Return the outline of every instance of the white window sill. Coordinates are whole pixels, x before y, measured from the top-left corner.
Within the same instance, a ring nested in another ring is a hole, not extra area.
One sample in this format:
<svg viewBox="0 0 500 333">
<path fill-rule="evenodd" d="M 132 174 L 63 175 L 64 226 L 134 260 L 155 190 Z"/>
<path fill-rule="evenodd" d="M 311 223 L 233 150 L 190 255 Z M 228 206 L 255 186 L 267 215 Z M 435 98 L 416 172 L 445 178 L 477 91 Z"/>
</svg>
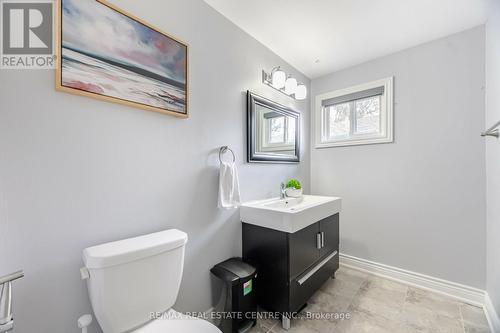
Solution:
<svg viewBox="0 0 500 333">
<path fill-rule="evenodd" d="M 389 143 L 393 142 L 393 138 L 391 137 L 378 137 L 380 138 L 361 139 L 355 140 L 357 139 L 348 139 L 344 141 L 338 140 L 340 141 L 335 141 L 315 143 L 315 147 L 316 149 L 336 147 L 340 147 L 358 145 L 380 144 L 381 143 Z"/>
</svg>

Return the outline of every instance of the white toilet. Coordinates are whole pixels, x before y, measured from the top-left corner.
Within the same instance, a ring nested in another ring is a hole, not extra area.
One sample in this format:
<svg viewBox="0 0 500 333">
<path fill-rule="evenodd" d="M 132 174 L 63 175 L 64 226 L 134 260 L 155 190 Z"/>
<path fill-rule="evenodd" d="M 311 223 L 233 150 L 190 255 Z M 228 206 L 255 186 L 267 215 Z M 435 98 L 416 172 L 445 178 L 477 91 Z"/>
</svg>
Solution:
<svg viewBox="0 0 500 333">
<path fill-rule="evenodd" d="M 86 279 L 91 302 L 95 315 L 104 333 L 120 333 L 124 332 L 145 333 L 165 333 L 169 332 L 184 333 L 222 333 L 219 329 L 207 321 L 180 314 L 171 309 L 176 300 L 180 286 L 183 270 L 185 247 L 187 240 L 187 233 L 174 229 L 147 235 L 104 244 L 88 248 L 83 251 L 83 257 L 85 266 L 82 270 L 82 276 Z"/>
</svg>

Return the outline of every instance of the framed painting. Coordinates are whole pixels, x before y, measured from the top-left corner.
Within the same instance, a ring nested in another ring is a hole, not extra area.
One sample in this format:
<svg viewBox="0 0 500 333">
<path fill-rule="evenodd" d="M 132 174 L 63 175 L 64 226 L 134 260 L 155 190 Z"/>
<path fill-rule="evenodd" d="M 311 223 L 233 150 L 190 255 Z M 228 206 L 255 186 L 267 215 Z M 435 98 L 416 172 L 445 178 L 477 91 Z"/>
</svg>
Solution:
<svg viewBox="0 0 500 333">
<path fill-rule="evenodd" d="M 139 19 L 123 11 L 103 0 L 60 0 L 58 8 L 58 33 L 56 83 L 56 90 L 90 97 L 184 118 L 188 118 L 188 45 Z"/>
</svg>

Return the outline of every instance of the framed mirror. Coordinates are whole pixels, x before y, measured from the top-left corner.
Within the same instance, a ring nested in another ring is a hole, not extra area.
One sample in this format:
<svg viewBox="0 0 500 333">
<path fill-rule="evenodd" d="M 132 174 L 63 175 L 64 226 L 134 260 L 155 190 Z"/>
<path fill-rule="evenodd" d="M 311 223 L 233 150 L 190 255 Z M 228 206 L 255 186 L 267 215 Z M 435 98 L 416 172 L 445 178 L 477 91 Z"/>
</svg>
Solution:
<svg viewBox="0 0 500 333">
<path fill-rule="evenodd" d="M 299 152 L 299 147 L 300 137 L 299 133 L 300 125 L 300 113 L 284 106 L 248 91 L 247 94 L 247 142 L 248 162 L 287 163 L 297 163 L 300 161 Z"/>
</svg>

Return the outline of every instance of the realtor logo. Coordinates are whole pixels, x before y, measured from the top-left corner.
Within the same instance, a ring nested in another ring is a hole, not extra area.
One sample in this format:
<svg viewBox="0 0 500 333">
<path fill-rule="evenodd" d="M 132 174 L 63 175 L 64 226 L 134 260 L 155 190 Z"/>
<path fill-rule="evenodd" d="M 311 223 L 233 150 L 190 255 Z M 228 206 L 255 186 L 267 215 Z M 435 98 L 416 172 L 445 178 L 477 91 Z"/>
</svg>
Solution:
<svg viewBox="0 0 500 333">
<path fill-rule="evenodd" d="M 53 11 L 54 3 L 51 1 L 23 1 L 1 0 L 2 33 L 1 68 L 30 69 L 41 69 L 54 68 L 55 62 L 53 36 L 54 28 Z"/>
</svg>

